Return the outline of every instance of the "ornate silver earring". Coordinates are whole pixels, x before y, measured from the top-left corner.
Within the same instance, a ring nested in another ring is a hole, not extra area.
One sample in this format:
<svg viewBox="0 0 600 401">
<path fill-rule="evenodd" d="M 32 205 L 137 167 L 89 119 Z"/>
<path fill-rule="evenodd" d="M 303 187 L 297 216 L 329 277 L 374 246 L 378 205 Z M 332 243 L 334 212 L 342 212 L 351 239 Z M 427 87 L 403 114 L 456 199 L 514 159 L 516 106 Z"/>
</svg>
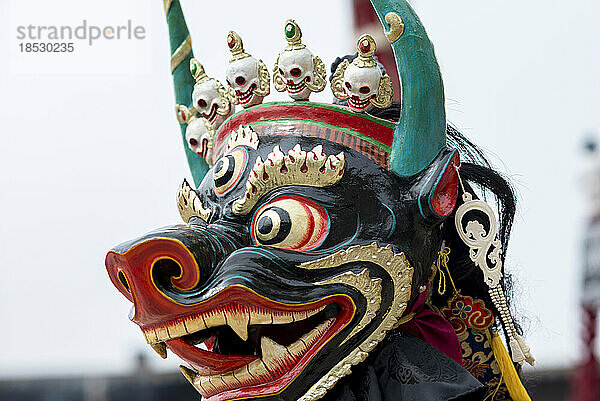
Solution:
<svg viewBox="0 0 600 401">
<path fill-rule="evenodd" d="M 520 364 L 526 362 L 533 366 L 535 360 L 526 342 L 517 332 L 507 304 L 501 281 L 503 276 L 502 269 L 502 245 L 498 237 L 498 225 L 492 208 L 486 203 L 478 199 L 473 199 L 473 195 L 465 190 L 458 167 L 454 166 L 457 172 L 462 191 L 463 204 L 457 210 L 455 216 L 455 224 L 457 232 L 462 241 L 469 247 L 469 257 L 482 271 L 485 283 L 490 287 L 488 291 L 494 305 L 499 313 L 508 338 L 513 361 Z M 477 212 L 472 221 L 468 215 Z M 481 219 L 483 214 L 486 220 Z"/>
</svg>

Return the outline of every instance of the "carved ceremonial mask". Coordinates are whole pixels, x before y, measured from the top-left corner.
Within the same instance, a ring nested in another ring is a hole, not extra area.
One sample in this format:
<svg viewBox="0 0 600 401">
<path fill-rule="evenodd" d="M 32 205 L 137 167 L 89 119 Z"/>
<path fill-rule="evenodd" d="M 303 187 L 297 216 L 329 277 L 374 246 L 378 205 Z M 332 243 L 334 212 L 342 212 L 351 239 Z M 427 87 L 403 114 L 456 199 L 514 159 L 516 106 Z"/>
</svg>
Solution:
<svg viewBox="0 0 600 401">
<path fill-rule="evenodd" d="M 111 282 L 134 306 L 131 320 L 139 326 L 148 344 L 164 357 L 171 352 L 184 361 L 182 372 L 204 399 L 214 401 L 245 399 L 281 400 L 422 399 L 482 399 L 488 388 L 462 366 L 459 342 L 452 319 L 426 308 L 433 268 L 455 225 L 448 219 L 460 203 L 459 176 L 461 165 L 459 152 L 446 144 L 446 125 L 442 82 L 433 49 L 417 16 L 405 1 L 372 1 L 397 57 L 404 95 L 397 120 L 385 120 L 363 112 L 367 103 L 386 109 L 391 106 L 391 83 L 374 62 L 375 41 L 367 35 L 358 40 L 359 57 L 336 74 L 345 98 L 357 97 L 359 107 L 306 102 L 311 91 L 322 91 L 325 83 L 323 62 L 300 43 L 300 27 L 291 19 L 283 29 L 288 43 L 273 71 L 275 87 L 293 97 L 291 102 L 262 103 L 270 90 L 269 72 L 261 61 L 245 53 L 239 35 L 231 31 L 226 43 L 233 56 L 226 70 L 228 90 L 205 74 L 201 64 L 193 58 L 179 1 L 165 1 L 171 37 L 173 77 L 175 81 L 178 115 L 195 186 L 183 181 L 176 199 L 183 223 L 163 228 L 117 246 L 105 258 Z M 406 328 L 431 312 L 439 330 L 427 337 Z M 484 291 L 480 298 L 490 316 L 481 330 L 495 330 L 502 322 L 493 319 L 500 311 Z M 444 346 L 427 338 L 447 338 L 457 357 Z M 378 390 L 360 399 L 358 385 Z M 438 305 L 458 299 L 438 295 Z M 359 83 L 357 95 L 348 87 L 353 79 Z M 359 90 L 368 81 L 368 94 Z M 243 108 L 234 114 L 237 101 Z"/>
</svg>

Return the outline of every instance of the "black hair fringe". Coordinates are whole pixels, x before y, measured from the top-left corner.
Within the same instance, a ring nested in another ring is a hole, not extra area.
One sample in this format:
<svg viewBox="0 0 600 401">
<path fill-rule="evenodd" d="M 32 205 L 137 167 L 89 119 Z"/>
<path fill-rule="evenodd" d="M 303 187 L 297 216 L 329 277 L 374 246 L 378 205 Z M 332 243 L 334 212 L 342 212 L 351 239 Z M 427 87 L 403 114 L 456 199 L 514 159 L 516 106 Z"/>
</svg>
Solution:
<svg viewBox="0 0 600 401">
<path fill-rule="evenodd" d="M 498 220 L 498 235 L 501 242 L 503 251 L 501 255 L 504 290 L 509 308 L 512 300 L 513 286 L 511 276 L 504 271 L 505 259 L 517 206 L 515 191 L 508 179 L 494 169 L 482 149 L 461 133 L 453 126 L 448 123 L 446 134 L 447 144 L 459 151 L 461 157 L 460 174 L 466 191 L 472 193 L 474 198 L 478 198 L 478 193 L 485 201 L 491 195 L 494 202 Z M 487 286 L 483 280 L 483 275 L 479 268 L 471 261 L 468 248 L 459 237 L 453 224 L 455 213 L 448 217 L 442 228 L 445 245 L 451 249 L 449 265 L 450 272 L 458 290 L 464 295 L 484 300 L 485 304 L 494 311 L 495 316 L 499 315 L 490 298 Z M 394 101 L 390 108 L 369 110 L 369 114 L 379 118 L 397 122 L 400 116 L 401 103 Z M 432 284 L 432 300 L 434 305 L 444 306 L 452 295 L 452 288 L 446 288 L 442 295 L 438 294 L 439 275 Z M 462 189 L 458 189 L 457 209 L 462 203 Z M 522 328 L 515 322 L 517 333 L 522 334 Z"/>
</svg>

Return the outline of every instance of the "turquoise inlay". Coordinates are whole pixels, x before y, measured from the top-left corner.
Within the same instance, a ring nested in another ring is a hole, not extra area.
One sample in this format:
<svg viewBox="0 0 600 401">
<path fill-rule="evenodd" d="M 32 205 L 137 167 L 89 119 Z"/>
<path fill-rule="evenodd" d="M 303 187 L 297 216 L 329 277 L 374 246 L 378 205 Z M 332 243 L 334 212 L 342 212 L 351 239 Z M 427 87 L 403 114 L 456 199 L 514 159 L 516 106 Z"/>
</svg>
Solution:
<svg viewBox="0 0 600 401">
<path fill-rule="evenodd" d="M 175 100 L 177 104 L 189 106 L 191 103 L 191 95 L 195 81 L 189 70 L 190 59 L 194 56 L 191 51 L 180 64 L 175 69 L 172 73 L 175 93 Z M 186 40 L 189 34 L 180 4 L 178 0 L 174 0 L 169 9 L 167 15 L 167 20 L 169 31 L 171 54 Z M 198 187 L 209 168 L 205 160 L 190 150 L 185 137 L 186 124 L 180 125 L 182 138 L 186 156 L 195 185 Z"/>
<path fill-rule="evenodd" d="M 418 17 L 406 0 L 370 0 L 387 31 L 390 27 L 385 20 L 386 13 L 393 12 L 402 18 L 404 25 L 404 33 L 392 44 L 402 85 L 402 103 L 401 116 L 395 130 L 390 159 L 390 169 L 400 176 L 411 176 L 423 170 L 435 157 L 446 144 L 445 138 L 446 124 L 443 83 L 432 45 Z"/>
<path fill-rule="evenodd" d="M 396 217 L 394 213 L 391 208 L 384 203 L 382 203 L 389 211 L 391 215 L 393 220 L 392 222 L 392 226 L 386 238 L 386 240 L 390 238 L 395 230 L 397 222 Z"/>
</svg>

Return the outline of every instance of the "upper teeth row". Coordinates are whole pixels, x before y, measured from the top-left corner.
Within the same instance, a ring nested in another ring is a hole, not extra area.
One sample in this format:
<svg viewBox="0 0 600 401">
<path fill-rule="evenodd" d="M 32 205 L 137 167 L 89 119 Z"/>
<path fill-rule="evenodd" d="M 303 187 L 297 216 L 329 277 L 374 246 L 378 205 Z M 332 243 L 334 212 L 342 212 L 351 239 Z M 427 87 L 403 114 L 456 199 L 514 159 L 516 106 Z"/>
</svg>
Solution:
<svg viewBox="0 0 600 401">
<path fill-rule="evenodd" d="M 303 320 L 314 315 L 323 310 L 326 306 L 322 306 L 306 311 L 292 311 L 288 312 L 274 311 L 234 304 L 226 307 L 221 307 L 199 314 L 185 317 L 168 323 L 159 327 L 142 329 L 147 342 L 150 344 L 161 342 L 197 332 L 208 328 L 227 325 L 245 342 L 248 338 L 248 325 L 271 324 L 285 324 Z"/>
</svg>

